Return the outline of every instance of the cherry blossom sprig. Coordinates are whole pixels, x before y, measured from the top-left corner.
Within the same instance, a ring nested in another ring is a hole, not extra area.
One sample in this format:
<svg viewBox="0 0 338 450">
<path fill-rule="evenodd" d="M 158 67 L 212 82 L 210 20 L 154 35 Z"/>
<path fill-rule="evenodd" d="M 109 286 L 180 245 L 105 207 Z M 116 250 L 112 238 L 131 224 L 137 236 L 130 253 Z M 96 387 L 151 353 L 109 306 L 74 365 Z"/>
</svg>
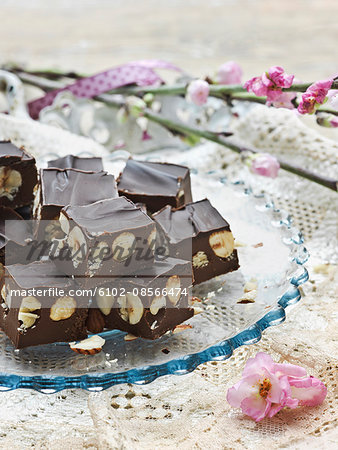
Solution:
<svg viewBox="0 0 338 450">
<path fill-rule="evenodd" d="M 276 91 L 269 95 L 271 101 L 271 95 L 277 97 L 280 91 L 288 94 L 273 100 L 274 106 L 279 107 L 290 107 L 290 101 L 295 97 L 295 93 L 303 93 L 315 83 L 303 83 L 296 80 L 293 75 L 286 75 L 282 67 L 274 66 L 265 72 L 259 77 L 255 77 L 241 85 L 242 70 L 238 64 L 233 61 L 229 61 L 221 66 L 213 78 L 207 77 L 206 81 L 209 86 L 209 96 L 230 100 L 232 99 L 262 103 L 266 103 L 267 98 L 249 91 L 243 85 L 251 85 L 250 81 L 262 78 L 266 84 L 269 92 Z M 115 89 L 109 92 L 111 94 L 117 94 L 143 96 L 147 93 L 157 95 L 187 95 L 190 82 L 170 85 L 165 84 L 152 86 L 127 86 Z M 32 84 L 39 83 L 39 79 L 43 78 L 46 82 L 51 81 L 47 90 L 52 89 L 53 81 L 59 80 L 64 78 L 77 79 L 85 77 L 85 75 L 74 72 L 63 73 L 58 71 L 48 70 L 27 71 L 19 66 L 5 65 L 2 69 L 11 71 L 15 73 L 26 82 Z M 327 111 L 321 105 L 317 111 L 338 115 L 338 105 L 330 104 Z M 331 88 L 333 91 L 338 90 L 338 79 L 333 79 Z M 286 87 L 291 76 L 293 79 L 293 83 L 290 87 Z M 263 89 L 259 92 L 263 93 Z"/>
<path fill-rule="evenodd" d="M 236 140 L 227 136 L 227 133 L 220 133 L 212 132 L 188 125 L 182 122 L 177 122 L 167 118 L 155 112 L 149 107 L 148 102 L 143 101 L 141 108 L 137 108 L 137 113 L 149 120 L 158 124 L 170 131 L 181 136 L 185 139 L 195 143 L 201 138 L 214 142 L 242 155 L 254 155 L 259 154 L 260 158 L 253 163 L 254 159 L 251 160 L 251 172 L 266 176 L 273 176 L 277 169 L 277 164 L 282 169 L 338 192 L 338 180 L 319 175 L 287 161 L 272 157 L 262 162 L 262 157 L 258 150 L 246 147 L 236 142 Z M 14 71 L 24 83 L 38 87 L 47 92 L 51 90 L 58 89 L 65 87 L 65 83 L 49 78 L 44 78 L 40 76 L 33 75 L 24 71 L 15 69 Z M 125 88 L 126 93 L 131 94 L 132 92 L 142 95 L 144 101 L 148 94 L 164 93 L 168 95 L 186 94 L 187 86 L 181 87 L 172 87 L 164 85 L 156 87 L 137 87 Z M 120 110 L 128 107 L 128 97 L 121 100 L 117 100 L 116 95 L 111 95 L 111 93 L 105 93 L 92 98 L 97 101 L 102 102 Z M 214 88 L 220 89 L 219 92 L 225 92 L 227 88 L 229 93 L 234 92 L 234 95 L 243 96 L 243 88 L 238 85 L 218 85 L 216 86 L 210 85 L 210 95 L 215 95 L 211 93 Z M 297 86 L 304 91 L 311 85 L 305 84 Z M 115 89 L 112 94 L 121 93 L 124 89 Z M 334 82 L 330 88 L 338 88 L 338 82 Z M 201 92 L 198 97 L 203 99 L 203 87 Z M 263 165 L 266 168 L 258 167 L 258 163 Z M 253 94 L 244 93 L 244 96 Z M 263 153 L 263 159 L 267 157 Z M 190 91 L 189 95 L 194 94 Z M 146 135 L 146 139 L 150 138 Z M 294 84 L 291 89 L 294 89 Z"/>
<path fill-rule="evenodd" d="M 273 66 L 266 72 L 264 72 L 261 76 L 255 77 L 249 80 L 244 83 L 244 87 L 248 92 L 252 92 L 259 97 L 266 96 L 266 102 L 268 106 L 273 104 L 278 101 L 283 94 L 282 89 L 286 88 L 291 88 L 294 79 L 294 75 L 287 75 L 282 67 L 277 66 Z M 295 92 L 290 94 L 296 96 Z"/>
<path fill-rule="evenodd" d="M 327 389 L 323 383 L 318 379 L 312 376 L 308 376 L 305 369 L 296 365 L 275 363 L 269 355 L 263 352 L 258 352 L 254 358 L 248 359 L 243 372 L 241 380 L 228 390 L 227 395 L 227 399 L 231 406 L 242 409 L 242 412 L 258 422 L 267 417 L 271 418 L 286 406 L 293 409 L 299 406 L 316 406 L 321 404 L 324 400 L 327 393 Z"/>
</svg>

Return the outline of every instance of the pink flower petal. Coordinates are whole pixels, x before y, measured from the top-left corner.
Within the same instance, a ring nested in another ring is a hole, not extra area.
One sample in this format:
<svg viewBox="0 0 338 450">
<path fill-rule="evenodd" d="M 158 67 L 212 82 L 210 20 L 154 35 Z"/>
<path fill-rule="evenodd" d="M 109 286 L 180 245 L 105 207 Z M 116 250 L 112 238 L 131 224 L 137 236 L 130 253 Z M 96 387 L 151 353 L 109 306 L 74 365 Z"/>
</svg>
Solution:
<svg viewBox="0 0 338 450">
<path fill-rule="evenodd" d="M 299 402 L 298 399 L 293 399 L 291 395 L 291 387 L 289 382 L 289 378 L 286 376 L 280 376 L 279 379 L 280 386 L 282 390 L 282 395 L 280 400 L 280 404 L 284 406 L 287 406 L 293 409 L 297 407 Z"/>
<path fill-rule="evenodd" d="M 273 372 L 278 376 L 285 375 L 295 377 L 305 377 L 307 374 L 306 370 L 302 367 L 296 365 L 290 364 L 284 364 L 274 363 Z"/>
<path fill-rule="evenodd" d="M 243 400 L 248 397 L 257 396 L 258 394 L 258 383 L 260 378 L 260 374 L 254 374 L 244 378 L 234 385 L 232 388 L 228 389 L 227 396 L 227 400 L 231 405 L 231 406 L 239 408 Z"/>
<path fill-rule="evenodd" d="M 250 375 L 255 374 L 260 371 L 262 367 L 266 368 L 269 372 L 273 370 L 274 363 L 271 357 L 267 354 L 263 352 L 258 352 L 255 356 L 254 358 L 249 358 L 247 362 L 243 371 L 243 376 L 245 377 Z"/>
<path fill-rule="evenodd" d="M 270 409 L 270 402 L 259 396 L 254 397 L 246 398 L 241 402 L 241 406 L 243 413 L 253 418 L 257 422 L 261 421 L 268 413 Z"/>
<path fill-rule="evenodd" d="M 268 102 L 272 102 L 276 101 L 281 97 L 282 93 L 283 93 L 281 89 L 270 89 L 267 94 L 267 100 Z"/>
<path fill-rule="evenodd" d="M 252 92 L 256 94 L 254 95 L 261 96 L 266 96 L 268 91 L 268 89 L 263 83 L 261 77 L 254 77 L 244 83 L 244 87 L 248 92 Z"/>
<path fill-rule="evenodd" d="M 267 76 L 272 82 L 275 87 L 287 88 L 291 87 L 292 84 L 294 79 L 294 75 L 288 75 L 285 73 L 283 68 L 278 66 L 271 66 L 269 70 Z"/>
<path fill-rule="evenodd" d="M 261 77 L 262 82 L 267 88 L 272 87 L 276 86 L 275 85 L 269 76 L 269 73 L 263 73 Z"/>
<path fill-rule="evenodd" d="M 297 94 L 294 92 L 281 92 L 280 96 L 272 102 L 273 106 L 277 108 L 279 108 L 294 109 L 295 107 L 292 101 L 296 96 Z"/>
<path fill-rule="evenodd" d="M 277 404 L 272 404 L 267 414 L 267 417 L 271 418 L 272 417 L 276 414 L 282 409 L 284 408 L 284 405 L 276 403 Z"/>
<path fill-rule="evenodd" d="M 306 406 L 316 406 L 322 403 L 325 398 L 327 393 L 327 389 L 325 385 L 318 379 L 310 376 L 311 377 L 303 378 L 289 379 L 291 390 L 292 398 L 298 399 L 299 405 Z"/>
<path fill-rule="evenodd" d="M 318 106 L 324 102 L 328 94 L 328 92 L 331 87 L 333 81 L 331 78 L 326 80 L 321 80 L 314 83 L 310 86 L 308 88 L 302 96 L 301 102 L 298 107 L 298 112 L 301 114 L 312 114 Z"/>
<path fill-rule="evenodd" d="M 274 375 L 270 373 L 269 378 L 271 385 L 271 387 L 267 397 L 270 401 L 272 403 L 280 403 L 282 399 L 287 392 L 283 390 L 278 378 Z"/>
</svg>

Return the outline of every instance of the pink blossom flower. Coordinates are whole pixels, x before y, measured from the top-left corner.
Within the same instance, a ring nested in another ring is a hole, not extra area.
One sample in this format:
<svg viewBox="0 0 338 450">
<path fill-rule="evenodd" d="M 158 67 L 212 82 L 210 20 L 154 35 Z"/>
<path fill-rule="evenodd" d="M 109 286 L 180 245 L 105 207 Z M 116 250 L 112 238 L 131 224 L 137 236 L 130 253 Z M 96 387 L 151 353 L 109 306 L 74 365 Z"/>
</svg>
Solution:
<svg viewBox="0 0 338 450">
<path fill-rule="evenodd" d="M 281 88 L 290 88 L 292 85 L 294 79 L 294 75 L 287 75 L 282 67 L 276 66 L 271 66 L 268 71 L 264 73 L 259 77 L 255 77 L 251 79 L 244 83 L 244 87 L 248 92 L 252 92 L 259 96 L 267 96 L 267 102 L 271 104 L 272 102 L 277 101 L 283 92 Z"/>
<path fill-rule="evenodd" d="M 241 408 L 243 412 L 258 422 L 265 417 L 272 417 L 279 411 L 286 406 L 293 409 L 300 405 L 305 406 L 316 406 L 324 401 L 327 391 L 325 385 L 319 380 L 313 377 L 308 377 L 304 368 L 295 365 L 274 363 L 271 357 L 263 352 L 259 352 L 254 358 L 250 358 L 247 362 L 243 372 L 243 378 L 236 384 L 228 390 L 227 397 L 228 402 L 234 407 Z"/>
<path fill-rule="evenodd" d="M 268 92 L 268 88 L 263 82 L 261 77 L 254 77 L 244 83 L 244 88 L 249 92 L 253 92 L 255 95 L 260 96 L 266 96 Z"/>
<path fill-rule="evenodd" d="M 227 391 L 227 399 L 230 404 L 235 407 L 241 408 L 243 412 L 253 418 L 258 422 L 267 416 L 271 417 L 277 413 L 282 408 L 287 405 L 293 408 L 297 406 L 298 402 L 289 401 L 290 397 L 290 387 L 285 376 L 279 379 L 274 373 L 274 362 L 270 356 L 260 351 L 254 358 L 250 358 L 247 363 L 243 372 L 243 379 Z"/>
<path fill-rule="evenodd" d="M 273 66 L 269 68 L 268 72 L 263 73 L 262 77 L 263 83 L 267 85 L 268 87 L 277 88 L 290 88 L 292 85 L 294 79 L 294 75 L 288 75 L 285 73 L 283 68 L 278 66 Z"/>
<path fill-rule="evenodd" d="M 206 81 L 200 79 L 196 80 L 195 80 L 190 83 L 187 89 L 187 93 L 190 100 L 195 104 L 199 106 L 200 106 L 206 103 L 208 98 L 210 87 L 209 89 L 209 85 Z"/>
<path fill-rule="evenodd" d="M 323 104 L 327 97 L 328 92 L 332 84 L 333 80 L 328 78 L 327 80 L 322 80 L 318 81 L 313 84 L 302 94 L 302 98 L 300 103 L 297 109 L 300 114 L 310 114 L 314 113 L 317 107 L 321 104 Z"/>
<path fill-rule="evenodd" d="M 258 154 L 251 155 L 249 163 L 251 172 L 263 176 L 272 178 L 276 178 L 278 174 L 279 168 L 280 170 L 280 165 L 277 159 L 273 156 L 269 154 L 265 153 L 256 153 Z"/>
<path fill-rule="evenodd" d="M 235 62 L 233 61 L 228 61 L 219 67 L 217 74 L 217 81 L 218 83 L 227 85 L 230 84 L 239 84 L 241 83 L 242 71 L 241 67 Z"/>
</svg>

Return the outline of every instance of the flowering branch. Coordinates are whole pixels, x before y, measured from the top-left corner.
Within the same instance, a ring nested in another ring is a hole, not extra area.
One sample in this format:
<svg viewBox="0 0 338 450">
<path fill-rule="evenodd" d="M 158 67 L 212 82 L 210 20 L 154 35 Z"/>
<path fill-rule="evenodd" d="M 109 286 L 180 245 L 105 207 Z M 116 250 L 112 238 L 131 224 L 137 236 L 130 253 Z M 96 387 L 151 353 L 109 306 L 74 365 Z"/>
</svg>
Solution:
<svg viewBox="0 0 338 450">
<path fill-rule="evenodd" d="M 179 84 L 154 86 L 126 86 L 115 89 L 109 92 L 111 94 L 131 95 L 142 96 L 148 93 L 155 95 L 186 95 L 188 86 L 187 83 L 177 83 Z M 248 93 L 242 84 L 230 84 L 232 85 L 215 84 L 209 79 L 209 87 L 210 95 L 215 97 L 222 98 L 229 96 L 237 100 L 254 101 L 255 98 L 258 103 L 265 103 L 266 97 L 264 96 L 258 97 L 252 94 Z M 49 70 L 45 70 L 27 71 L 22 68 L 15 66 L 4 66 L 3 69 L 16 73 L 24 81 L 29 82 L 29 80 L 33 82 L 35 77 L 53 80 L 59 80 L 63 78 L 79 79 L 86 76 L 75 72 L 65 72 Z M 313 83 L 294 83 L 288 88 L 282 88 L 282 92 L 305 92 Z M 338 80 L 334 80 L 330 89 L 338 89 Z M 337 112 L 330 109 L 330 113 Z"/>
<path fill-rule="evenodd" d="M 162 126 L 174 133 L 189 137 L 198 137 L 211 141 L 228 148 L 233 151 L 239 154 L 259 154 L 258 150 L 240 145 L 232 138 L 228 138 L 221 134 L 189 126 L 181 122 L 177 122 L 170 119 L 166 118 L 146 107 L 142 107 L 139 115 L 141 115 L 149 120 Z M 280 159 L 276 159 L 281 168 L 289 172 L 300 176 L 337 192 L 338 188 L 338 180 L 327 178 Z M 62 82 L 44 78 L 23 72 L 17 72 L 17 74 L 22 81 L 30 85 L 38 87 L 47 92 L 51 90 L 62 88 L 66 86 Z M 144 88 L 132 87 L 126 88 L 125 92 L 132 93 L 139 92 L 146 93 L 152 93 L 161 91 L 166 92 L 170 90 L 176 94 L 181 92 L 182 87 L 177 86 L 169 86 L 150 87 Z M 102 102 L 118 109 L 127 107 L 128 102 L 124 100 L 117 100 L 117 96 L 109 94 L 102 94 L 92 98 L 95 100 Z M 236 89 L 239 95 L 252 96 L 249 92 L 244 91 L 240 85 L 234 86 L 214 86 L 218 92 Z M 114 94 L 122 92 L 122 89 L 114 91 Z M 304 89 L 308 84 L 299 85 Z"/>
</svg>

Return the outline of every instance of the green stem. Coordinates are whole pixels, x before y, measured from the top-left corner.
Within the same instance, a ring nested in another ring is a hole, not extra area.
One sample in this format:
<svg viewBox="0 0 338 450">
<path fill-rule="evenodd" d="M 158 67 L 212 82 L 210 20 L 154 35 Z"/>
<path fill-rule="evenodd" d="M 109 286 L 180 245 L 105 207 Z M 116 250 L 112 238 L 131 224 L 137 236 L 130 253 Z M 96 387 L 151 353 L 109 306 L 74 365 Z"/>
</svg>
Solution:
<svg viewBox="0 0 338 450">
<path fill-rule="evenodd" d="M 244 152 L 259 153 L 259 150 L 242 146 L 233 141 L 232 138 L 225 138 L 215 133 L 196 129 L 189 126 L 172 121 L 152 112 L 147 109 L 144 113 L 144 116 L 150 120 L 159 124 L 170 130 L 187 135 L 193 135 L 201 137 L 214 142 L 230 149 L 235 152 L 240 154 Z M 278 158 L 277 158 L 282 169 L 302 177 L 333 190 L 337 192 L 338 185 L 338 181 L 320 176 L 301 167 L 292 164 Z"/>
<path fill-rule="evenodd" d="M 142 114 L 149 120 L 162 126 L 171 131 L 187 136 L 191 135 L 206 139 L 228 148 L 233 151 L 239 154 L 245 152 L 258 153 L 259 150 L 242 146 L 235 142 L 231 139 L 223 137 L 216 133 L 192 127 L 166 118 L 154 112 L 147 107 Z M 281 168 L 287 171 L 300 176 L 337 192 L 338 181 L 321 176 L 300 167 L 292 164 L 278 158 Z M 19 76 L 25 82 L 47 91 L 64 87 L 63 82 L 48 80 L 33 75 L 21 73 Z M 109 105 L 115 108 L 121 108 L 127 104 L 123 101 L 119 101 L 110 94 L 100 94 L 93 99 Z"/>
</svg>

